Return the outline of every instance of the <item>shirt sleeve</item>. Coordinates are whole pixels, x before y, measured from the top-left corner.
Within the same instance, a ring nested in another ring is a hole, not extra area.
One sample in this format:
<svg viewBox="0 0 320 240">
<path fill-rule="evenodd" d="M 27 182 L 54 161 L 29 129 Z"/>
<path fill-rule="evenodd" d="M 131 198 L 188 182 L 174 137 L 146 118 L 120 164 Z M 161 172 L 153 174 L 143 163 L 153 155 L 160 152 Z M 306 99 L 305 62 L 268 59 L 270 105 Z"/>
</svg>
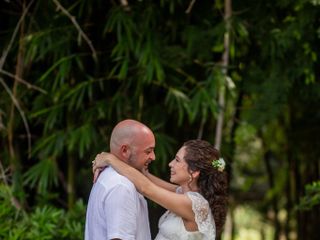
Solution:
<svg viewBox="0 0 320 240">
<path fill-rule="evenodd" d="M 134 240 L 136 235 L 137 227 L 137 203 L 138 199 L 136 190 L 135 190 L 134 186 L 127 186 L 119 184 L 109 193 L 105 200 L 104 205 L 104 210 L 107 217 L 107 225 L 108 239 L 118 238 L 123 239 Z"/>
</svg>

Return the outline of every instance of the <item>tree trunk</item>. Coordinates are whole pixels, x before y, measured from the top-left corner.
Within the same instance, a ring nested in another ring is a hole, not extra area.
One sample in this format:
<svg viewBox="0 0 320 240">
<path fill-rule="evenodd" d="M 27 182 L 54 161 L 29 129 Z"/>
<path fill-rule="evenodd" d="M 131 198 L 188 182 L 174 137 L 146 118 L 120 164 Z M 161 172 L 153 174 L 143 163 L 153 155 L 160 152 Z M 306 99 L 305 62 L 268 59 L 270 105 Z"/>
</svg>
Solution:
<svg viewBox="0 0 320 240">
<path fill-rule="evenodd" d="M 74 205 L 76 197 L 75 196 L 75 173 L 76 169 L 75 162 L 75 156 L 76 154 L 72 149 L 68 150 L 67 148 L 68 153 L 67 154 L 68 158 L 67 159 L 67 197 L 68 209 L 72 209 Z M 68 113 L 67 116 L 67 130 L 69 134 L 73 129 L 74 124 L 73 123 L 72 113 Z M 71 79 L 71 81 L 70 85 L 74 84 L 73 83 L 73 79 Z"/>
<path fill-rule="evenodd" d="M 74 207 L 75 199 L 75 159 L 73 154 L 68 154 L 68 167 L 67 186 L 67 195 L 68 205 L 68 209 L 72 209 L 73 205 Z"/>
<path fill-rule="evenodd" d="M 228 160 L 228 165 L 232 166 L 233 162 L 233 158 L 235 154 L 236 145 L 235 141 L 235 137 L 236 131 L 239 125 L 240 115 L 243 101 L 244 93 L 241 87 L 240 88 L 235 107 L 235 111 L 232 118 L 232 123 L 230 133 L 230 157 Z M 236 202 L 234 201 L 230 201 L 229 199 L 229 212 L 230 212 L 228 221 L 230 221 L 230 230 L 229 228 L 228 233 L 230 236 L 230 240 L 234 240 L 235 239 L 236 231 L 236 227 L 234 217 L 234 210 L 236 206 Z M 229 187 L 232 180 L 232 169 L 230 166 L 228 169 L 227 167 L 228 173 L 228 181 Z"/>
<path fill-rule="evenodd" d="M 15 107 L 13 101 L 10 107 L 10 113 L 9 117 L 7 131 L 8 129 L 8 144 L 10 160 L 10 167 L 12 171 L 13 179 L 12 183 L 14 196 L 12 200 L 15 206 L 19 209 L 23 207 L 24 203 L 24 196 L 23 183 L 21 169 L 21 161 L 19 157 L 15 152 L 14 141 Z M 14 98 L 18 101 L 18 82 L 17 78 L 22 78 L 23 74 L 23 61 L 25 49 L 23 40 L 24 36 L 24 32 L 25 22 L 23 18 L 20 27 L 19 48 L 17 58 L 15 77 L 13 85 L 12 93 Z M 26 7 L 25 5 L 25 1 L 23 1 L 22 8 L 22 13 L 24 12 Z"/>
<path fill-rule="evenodd" d="M 216 129 L 215 142 L 215 148 L 220 149 L 221 145 L 222 133 L 224 117 L 225 107 L 225 91 L 226 93 L 225 80 L 226 78 L 228 73 L 227 69 L 229 65 L 230 37 L 230 19 L 232 15 L 232 4 L 231 0 L 225 0 L 224 15 L 224 19 L 226 26 L 226 31 L 224 35 L 224 52 L 222 56 L 222 72 L 223 80 L 220 87 L 219 92 L 218 102 L 219 106 L 219 113 L 217 121 Z"/>
<path fill-rule="evenodd" d="M 274 212 L 274 216 L 273 223 L 275 229 L 273 238 L 274 240 L 278 240 L 280 237 L 281 226 L 278 217 L 278 212 L 279 212 L 278 208 L 278 204 L 279 200 L 276 195 L 274 195 L 271 200 L 272 211 Z M 273 170 L 271 166 L 271 162 L 272 162 L 274 157 L 272 152 L 271 151 L 267 151 L 264 155 L 264 160 L 267 171 L 269 186 L 270 189 L 274 189 L 275 187 L 275 183 Z"/>
</svg>

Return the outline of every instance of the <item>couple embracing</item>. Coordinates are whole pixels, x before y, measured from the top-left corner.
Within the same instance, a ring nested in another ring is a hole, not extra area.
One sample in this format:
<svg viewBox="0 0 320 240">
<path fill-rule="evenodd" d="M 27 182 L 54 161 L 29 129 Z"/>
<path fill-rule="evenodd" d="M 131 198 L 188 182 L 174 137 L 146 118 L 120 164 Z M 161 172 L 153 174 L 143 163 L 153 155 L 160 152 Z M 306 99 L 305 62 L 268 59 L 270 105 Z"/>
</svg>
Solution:
<svg viewBox="0 0 320 240">
<path fill-rule="evenodd" d="M 112 132 L 110 140 L 110 153 L 99 153 L 93 162 L 94 184 L 90 194 L 87 209 L 85 232 L 85 240 L 115 239 L 130 240 L 151 240 L 149 224 L 147 203 L 144 196 L 167 209 L 166 213 L 159 219 L 159 231 L 155 240 L 213 240 L 221 232 L 226 216 L 227 194 L 227 178 L 224 169 L 225 162 L 220 158 L 218 150 L 209 143 L 202 140 L 191 140 L 184 143 L 174 158 L 169 164 L 170 170 L 170 183 L 155 176 L 148 172 L 148 164 L 155 160 L 155 138 L 153 133 L 146 125 L 134 120 L 124 120 L 117 124 Z"/>
</svg>

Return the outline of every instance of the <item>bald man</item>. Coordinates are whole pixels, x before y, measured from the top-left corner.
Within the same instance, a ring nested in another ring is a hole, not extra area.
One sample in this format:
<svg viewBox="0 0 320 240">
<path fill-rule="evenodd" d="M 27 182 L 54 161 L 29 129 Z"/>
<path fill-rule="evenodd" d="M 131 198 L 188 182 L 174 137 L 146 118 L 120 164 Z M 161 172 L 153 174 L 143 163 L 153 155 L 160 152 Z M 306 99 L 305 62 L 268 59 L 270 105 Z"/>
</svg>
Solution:
<svg viewBox="0 0 320 240">
<path fill-rule="evenodd" d="M 87 208 L 85 232 L 85 240 L 119 239 L 128 240 L 151 240 L 148 215 L 147 203 L 144 197 L 138 192 L 133 184 L 125 177 L 119 174 L 112 168 L 108 166 L 101 174 L 91 190 Z M 129 119 L 119 122 L 113 129 L 110 140 L 110 152 L 126 163 L 141 171 L 148 166 L 151 161 L 155 160 L 154 147 L 155 149 L 155 138 L 153 133 L 146 125 L 134 120 Z"/>
</svg>

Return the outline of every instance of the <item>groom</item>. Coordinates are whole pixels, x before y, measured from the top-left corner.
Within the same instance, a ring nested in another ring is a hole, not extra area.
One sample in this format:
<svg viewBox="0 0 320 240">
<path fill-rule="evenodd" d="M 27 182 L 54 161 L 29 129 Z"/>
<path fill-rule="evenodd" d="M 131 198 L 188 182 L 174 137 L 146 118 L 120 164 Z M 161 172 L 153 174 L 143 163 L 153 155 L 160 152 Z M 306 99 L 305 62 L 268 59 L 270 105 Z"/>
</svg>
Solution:
<svg viewBox="0 0 320 240">
<path fill-rule="evenodd" d="M 136 189 L 132 182 L 118 173 L 109 166 L 100 175 L 97 181 L 93 186 L 90 195 L 87 208 L 85 231 L 85 240 L 115 239 L 132 240 L 151 240 L 149 224 L 147 203 L 145 199 Z M 153 132 L 145 125 L 137 121 L 128 119 L 120 122 L 115 126 L 112 132 L 110 142 L 110 152 L 126 163 L 141 171 L 152 161 L 155 160 L 154 147 L 155 149 L 155 138 Z"/>
</svg>

